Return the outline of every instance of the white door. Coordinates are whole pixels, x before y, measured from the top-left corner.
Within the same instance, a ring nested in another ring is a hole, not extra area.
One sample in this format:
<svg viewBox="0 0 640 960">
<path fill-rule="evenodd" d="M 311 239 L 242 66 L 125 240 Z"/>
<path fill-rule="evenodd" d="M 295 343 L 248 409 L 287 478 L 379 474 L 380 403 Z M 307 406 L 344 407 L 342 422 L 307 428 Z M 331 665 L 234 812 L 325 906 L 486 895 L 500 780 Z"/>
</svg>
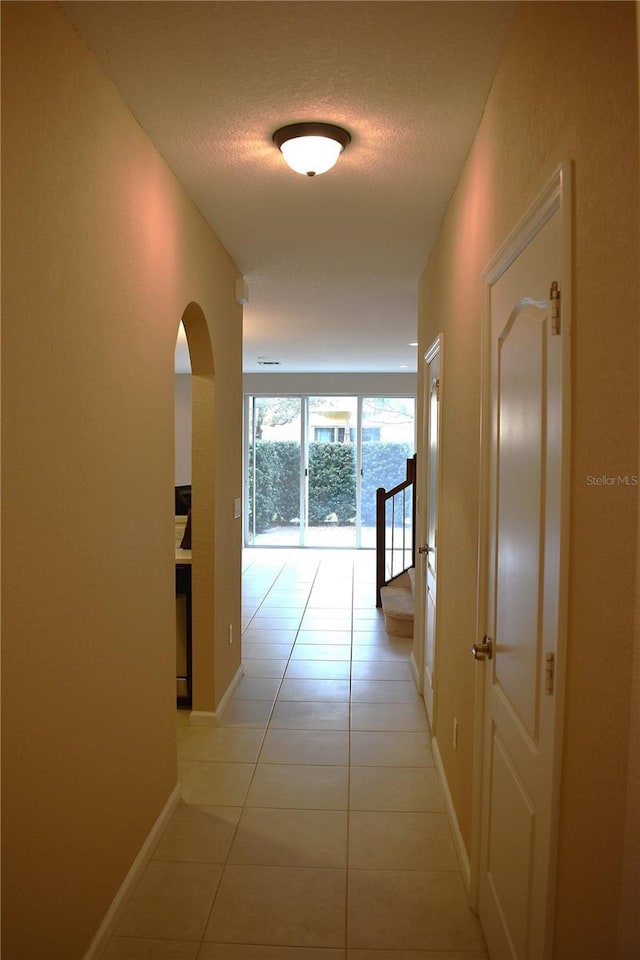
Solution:
<svg viewBox="0 0 640 960">
<path fill-rule="evenodd" d="M 435 715 L 437 704 L 436 658 L 436 607 L 437 585 L 437 527 L 439 480 L 440 397 L 440 338 L 438 338 L 425 356 L 425 445 L 427 460 L 427 542 L 418 548 L 424 556 L 425 583 L 424 646 L 424 664 L 423 695 L 431 729 L 435 729 Z"/>
<path fill-rule="evenodd" d="M 567 438 L 568 318 L 555 319 L 568 277 L 563 227 L 562 176 L 555 190 L 515 244 L 487 281 L 490 357 L 487 388 L 490 394 L 488 487 L 489 504 L 486 564 L 486 636 L 473 647 L 484 676 L 484 729 L 479 887 L 479 914 L 493 960 L 548 960 L 552 955 L 550 933 L 554 869 L 556 792 L 561 708 L 557 673 L 562 655 L 566 500 L 565 491 Z"/>
</svg>

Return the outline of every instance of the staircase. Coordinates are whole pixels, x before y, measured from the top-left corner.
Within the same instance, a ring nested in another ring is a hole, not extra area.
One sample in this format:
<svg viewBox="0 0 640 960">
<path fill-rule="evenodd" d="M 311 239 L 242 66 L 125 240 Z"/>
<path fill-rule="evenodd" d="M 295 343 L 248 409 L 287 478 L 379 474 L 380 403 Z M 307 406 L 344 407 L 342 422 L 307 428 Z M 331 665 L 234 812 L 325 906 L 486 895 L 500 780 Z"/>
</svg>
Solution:
<svg viewBox="0 0 640 960">
<path fill-rule="evenodd" d="M 415 553 L 415 536 L 414 489 L 416 474 L 416 455 L 406 461 L 406 479 L 388 491 L 378 487 L 376 494 L 376 606 L 383 609 L 386 630 L 390 635 L 413 638 L 415 579 L 414 557 Z"/>
<path fill-rule="evenodd" d="M 402 573 L 380 589 L 381 603 L 385 621 L 386 632 L 393 636 L 413 638 L 414 628 L 415 568 L 412 567 Z"/>
</svg>

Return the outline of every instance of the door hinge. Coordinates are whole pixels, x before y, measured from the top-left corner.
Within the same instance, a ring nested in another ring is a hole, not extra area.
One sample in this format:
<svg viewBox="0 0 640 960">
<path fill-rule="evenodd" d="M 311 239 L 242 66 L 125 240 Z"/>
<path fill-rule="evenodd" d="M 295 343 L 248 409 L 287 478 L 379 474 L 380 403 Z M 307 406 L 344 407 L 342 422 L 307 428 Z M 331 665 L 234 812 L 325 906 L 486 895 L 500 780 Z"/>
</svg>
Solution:
<svg viewBox="0 0 640 960">
<path fill-rule="evenodd" d="M 552 335 L 559 335 L 560 333 L 561 312 L 560 303 L 560 292 L 558 282 L 553 281 L 551 285 L 549 297 L 551 310 L 551 328 Z"/>
<path fill-rule="evenodd" d="M 440 398 L 439 396 L 440 382 L 439 378 L 433 378 L 431 386 L 431 393 L 435 395 L 437 402 Z"/>
<path fill-rule="evenodd" d="M 550 695 L 554 693 L 554 682 L 555 662 L 554 653 L 547 653 L 545 661 L 545 694 Z"/>
</svg>

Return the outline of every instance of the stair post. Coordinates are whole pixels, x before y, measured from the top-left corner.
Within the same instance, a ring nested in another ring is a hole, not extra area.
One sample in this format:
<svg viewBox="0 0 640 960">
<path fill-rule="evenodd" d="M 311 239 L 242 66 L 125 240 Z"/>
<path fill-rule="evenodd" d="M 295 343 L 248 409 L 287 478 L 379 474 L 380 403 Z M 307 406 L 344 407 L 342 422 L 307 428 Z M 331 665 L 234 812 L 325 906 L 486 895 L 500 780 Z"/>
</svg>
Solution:
<svg viewBox="0 0 640 960">
<path fill-rule="evenodd" d="M 386 500 L 385 495 L 386 491 L 382 486 L 376 489 L 376 607 L 380 608 L 382 604 L 381 595 L 381 589 L 385 582 L 385 562 L 386 518 Z"/>
</svg>

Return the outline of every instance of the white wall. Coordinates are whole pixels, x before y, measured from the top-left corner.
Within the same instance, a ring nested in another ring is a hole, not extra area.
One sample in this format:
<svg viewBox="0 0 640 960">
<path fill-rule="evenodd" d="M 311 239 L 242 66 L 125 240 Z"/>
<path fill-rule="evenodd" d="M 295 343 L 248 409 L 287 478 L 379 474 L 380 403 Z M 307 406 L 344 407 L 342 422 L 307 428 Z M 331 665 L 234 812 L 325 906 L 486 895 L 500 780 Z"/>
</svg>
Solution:
<svg viewBox="0 0 640 960">
<path fill-rule="evenodd" d="M 362 373 L 342 374 L 320 373 L 270 373 L 260 374 L 243 374 L 243 389 L 245 394 L 255 395 L 266 394 L 276 396 L 284 396 L 302 394 L 318 396 L 331 395 L 346 396 L 355 394 L 366 396 L 415 396 L 417 389 L 417 375 L 413 373 L 400 374 L 392 373 Z"/>
</svg>

